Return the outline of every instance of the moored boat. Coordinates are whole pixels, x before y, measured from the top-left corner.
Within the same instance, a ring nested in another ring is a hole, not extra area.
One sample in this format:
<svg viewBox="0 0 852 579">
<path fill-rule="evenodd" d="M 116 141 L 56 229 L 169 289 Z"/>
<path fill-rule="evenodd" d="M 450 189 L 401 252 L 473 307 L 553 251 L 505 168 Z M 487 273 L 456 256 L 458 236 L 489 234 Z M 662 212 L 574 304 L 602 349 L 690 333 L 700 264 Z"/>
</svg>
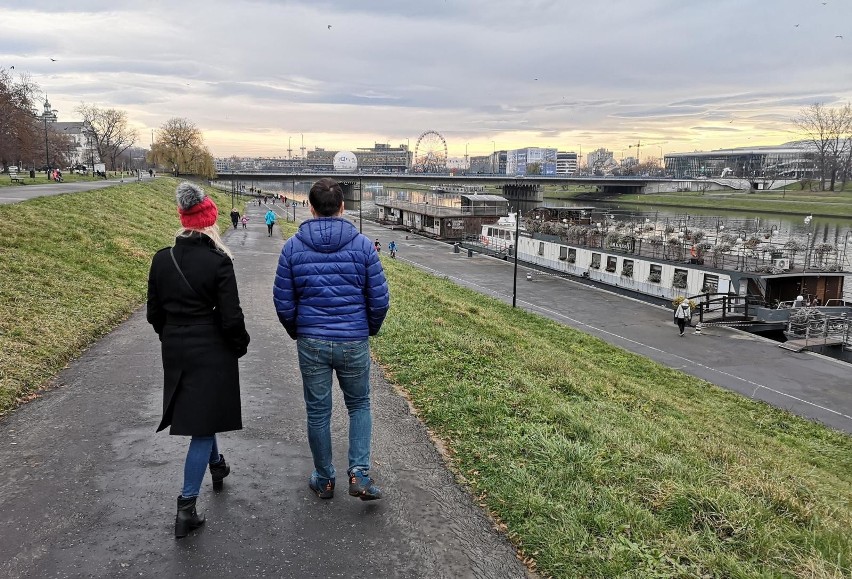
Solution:
<svg viewBox="0 0 852 579">
<path fill-rule="evenodd" d="M 826 243 L 805 247 L 794 240 L 772 239 L 772 232 L 755 232 L 750 235 L 725 232 L 723 228 L 713 231 L 649 222 L 635 223 L 592 221 L 589 207 L 539 207 L 517 224 L 513 213 L 493 224 L 483 225 L 477 243 L 484 251 L 500 256 L 513 255 L 516 244 L 518 260 L 552 271 L 583 278 L 630 293 L 660 300 L 673 300 L 681 296 L 695 300 L 704 311 L 713 310 L 759 324 L 784 325 L 794 307 L 813 304 L 827 315 L 852 314 L 852 304 L 843 300 L 844 277 L 850 273 L 846 252 Z"/>
</svg>

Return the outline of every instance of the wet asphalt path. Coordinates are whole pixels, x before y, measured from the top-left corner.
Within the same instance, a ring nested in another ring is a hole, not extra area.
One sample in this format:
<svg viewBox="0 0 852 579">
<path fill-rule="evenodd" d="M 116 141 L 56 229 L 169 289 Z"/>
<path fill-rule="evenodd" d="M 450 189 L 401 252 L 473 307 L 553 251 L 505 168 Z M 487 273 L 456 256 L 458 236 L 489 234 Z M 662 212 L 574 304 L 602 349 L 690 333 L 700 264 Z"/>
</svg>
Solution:
<svg viewBox="0 0 852 579">
<path fill-rule="evenodd" d="M 89 181 L 33 185 L 17 185 L 5 187 L 0 187 L 0 204 L 10 204 L 41 197 L 72 193 L 107 188 L 123 182 L 132 182 L 136 179 L 130 176 L 123 178 L 115 178 L 107 180 Z M 151 179 L 146 175 L 143 180 Z M 8 178 L 8 175 L 1 175 L 4 177 Z"/>
<path fill-rule="evenodd" d="M 796 353 L 781 349 L 776 342 L 731 328 L 708 327 L 698 336 L 690 330 L 681 338 L 672 320 L 671 310 L 566 279 L 532 270 L 519 264 L 517 286 L 518 306 L 594 335 L 608 342 L 744 395 L 823 423 L 852 434 L 852 365 L 808 352 Z M 448 244 L 421 237 L 383 228 L 374 223 L 363 221 L 364 232 L 372 238 L 378 237 L 385 248 L 392 238 L 398 242 L 398 258 L 428 271 L 448 277 L 459 284 L 510 303 L 512 298 L 512 263 L 474 253 L 473 257 L 468 257 L 466 249 L 456 254 Z M 527 271 L 533 273 L 532 281 L 526 280 Z"/>
<path fill-rule="evenodd" d="M 0 578 L 115 577 L 317 577 L 508 578 L 528 576 L 511 547 L 465 491 L 456 485 L 423 427 L 374 367 L 374 419 L 373 474 L 387 496 L 381 501 L 363 502 L 346 494 L 345 474 L 332 500 L 322 501 L 306 488 L 311 466 L 295 346 L 278 323 L 271 300 L 271 286 L 282 241 L 279 233 L 267 238 L 262 208 L 253 205 L 248 230 L 230 231 L 225 239 L 234 252 L 238 282 L 252 342 L 240 365 L 245 430 L 220 435 L 218 444 L 233 468 L 222 492 L 214 492 L 206 475 L 198 508 L 208 516 L 207 525 L 180 542 L 173 539 L 173 521 L 187 439 L 153 432 L 160 417 L 162 373 L 158 341 L 144 318 L 144 307 L 57 376 L 55 388 L 0 421 Z M 337 468 L 345 473 L 347 424 L 341 396 L 336 395 L 332 429 Z M 308 211 L 298 208 L 300 219 Z"/>
</svg>

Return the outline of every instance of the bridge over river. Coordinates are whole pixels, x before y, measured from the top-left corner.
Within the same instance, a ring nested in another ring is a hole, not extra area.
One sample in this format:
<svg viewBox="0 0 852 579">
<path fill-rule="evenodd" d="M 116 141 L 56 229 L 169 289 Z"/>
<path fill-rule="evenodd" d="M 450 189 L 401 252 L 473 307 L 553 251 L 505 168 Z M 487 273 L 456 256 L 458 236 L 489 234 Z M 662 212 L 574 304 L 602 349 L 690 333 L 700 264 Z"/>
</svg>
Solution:
<svg viewBox="0 0 852 579">
<path fill-rule="evenodd" d="M 733 189 L 745 189 L 750 186 L 749 182 L 741 179 L 676 179 L 660 177 L 616 176 L 554 176 L 532 175 L 525 176 L 410 173 L 387 173 L 341 172 L 324 173 L 300 171 L 223 171 L 218 173 L 218 180 L 234 183 L 293 182 L 313 181 L 325 176 L 331 176 L 344 185 L 347 196 L 359 188 L 364 181 L 391 183 L 414 183 L 432 185 L 438 187 L 442 185 L 482 185 L 503 190 L 503 195 L 511 201 L 542 201 L 541 185 L 578 185 L 593 188 L 603 194 L 636 194 L 675 191 L 699 191 Z"/>
</svg>

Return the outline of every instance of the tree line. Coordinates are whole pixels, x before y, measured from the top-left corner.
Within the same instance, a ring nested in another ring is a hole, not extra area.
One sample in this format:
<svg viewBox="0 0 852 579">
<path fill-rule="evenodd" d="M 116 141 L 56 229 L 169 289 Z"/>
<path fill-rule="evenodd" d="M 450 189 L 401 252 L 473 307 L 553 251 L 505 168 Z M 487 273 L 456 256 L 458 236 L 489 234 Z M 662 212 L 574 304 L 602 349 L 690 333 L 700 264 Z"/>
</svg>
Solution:
<svg viewBox="0 0 852 579">
<path fill-rule="evenodd" d="M 39 115 L 38 107 L 41 90 L 26 74 L 14 75 L 11 70 L 0 68 L 0 165 L 4 171 L 11 166 L 39 169 L 44 167 L 63 168 L 70 166 L 78 151 L 75 141 L 67 132 L 58 130 L 51 119 Z M 83 158 L 78 160 L 88 165 L 98 162 L 104 163 L 107 170 L 117 170 L 124 166 L 128 153 L 138 140 L 138 132 L 130 123 L 126 111 L 82 103 L 75 110 L 82 127 L 81 132 L 85 138 Z M 209 178 L 215 175 L 214 160 L 204 143 L 202 131 L 190 121 L 182 118 L 171 118 L 157 130 L 157 137 L 146 155 L 148 163 L 163 168 L 176 175 L 193 174 Z"/>
</svg>

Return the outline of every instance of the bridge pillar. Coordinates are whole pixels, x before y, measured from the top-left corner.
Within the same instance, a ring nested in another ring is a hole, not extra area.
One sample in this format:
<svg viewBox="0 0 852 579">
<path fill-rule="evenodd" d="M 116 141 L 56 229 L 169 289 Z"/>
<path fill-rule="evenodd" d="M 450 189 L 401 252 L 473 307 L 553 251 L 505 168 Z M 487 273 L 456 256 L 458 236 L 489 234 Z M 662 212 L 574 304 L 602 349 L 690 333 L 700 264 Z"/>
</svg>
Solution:
<svg viewBox="0 0 852 579">
<path fill-rule="evenodd" d="M 344 201 L 344 208 L 347 210 L 356 210 L 358 209 L 361 197 L 360 184 L 358 181 L 338 181 L 343 191 Z"/>
<path fill-rule="evenodd" d="M 528 203 L 530 202 L 539 203 L 543 202 L 543 192 L 539 184 L 515 183 L 507 183 L 502 186 L 503 195 L 508 201 L 516 203 Z"/>
</svg>

